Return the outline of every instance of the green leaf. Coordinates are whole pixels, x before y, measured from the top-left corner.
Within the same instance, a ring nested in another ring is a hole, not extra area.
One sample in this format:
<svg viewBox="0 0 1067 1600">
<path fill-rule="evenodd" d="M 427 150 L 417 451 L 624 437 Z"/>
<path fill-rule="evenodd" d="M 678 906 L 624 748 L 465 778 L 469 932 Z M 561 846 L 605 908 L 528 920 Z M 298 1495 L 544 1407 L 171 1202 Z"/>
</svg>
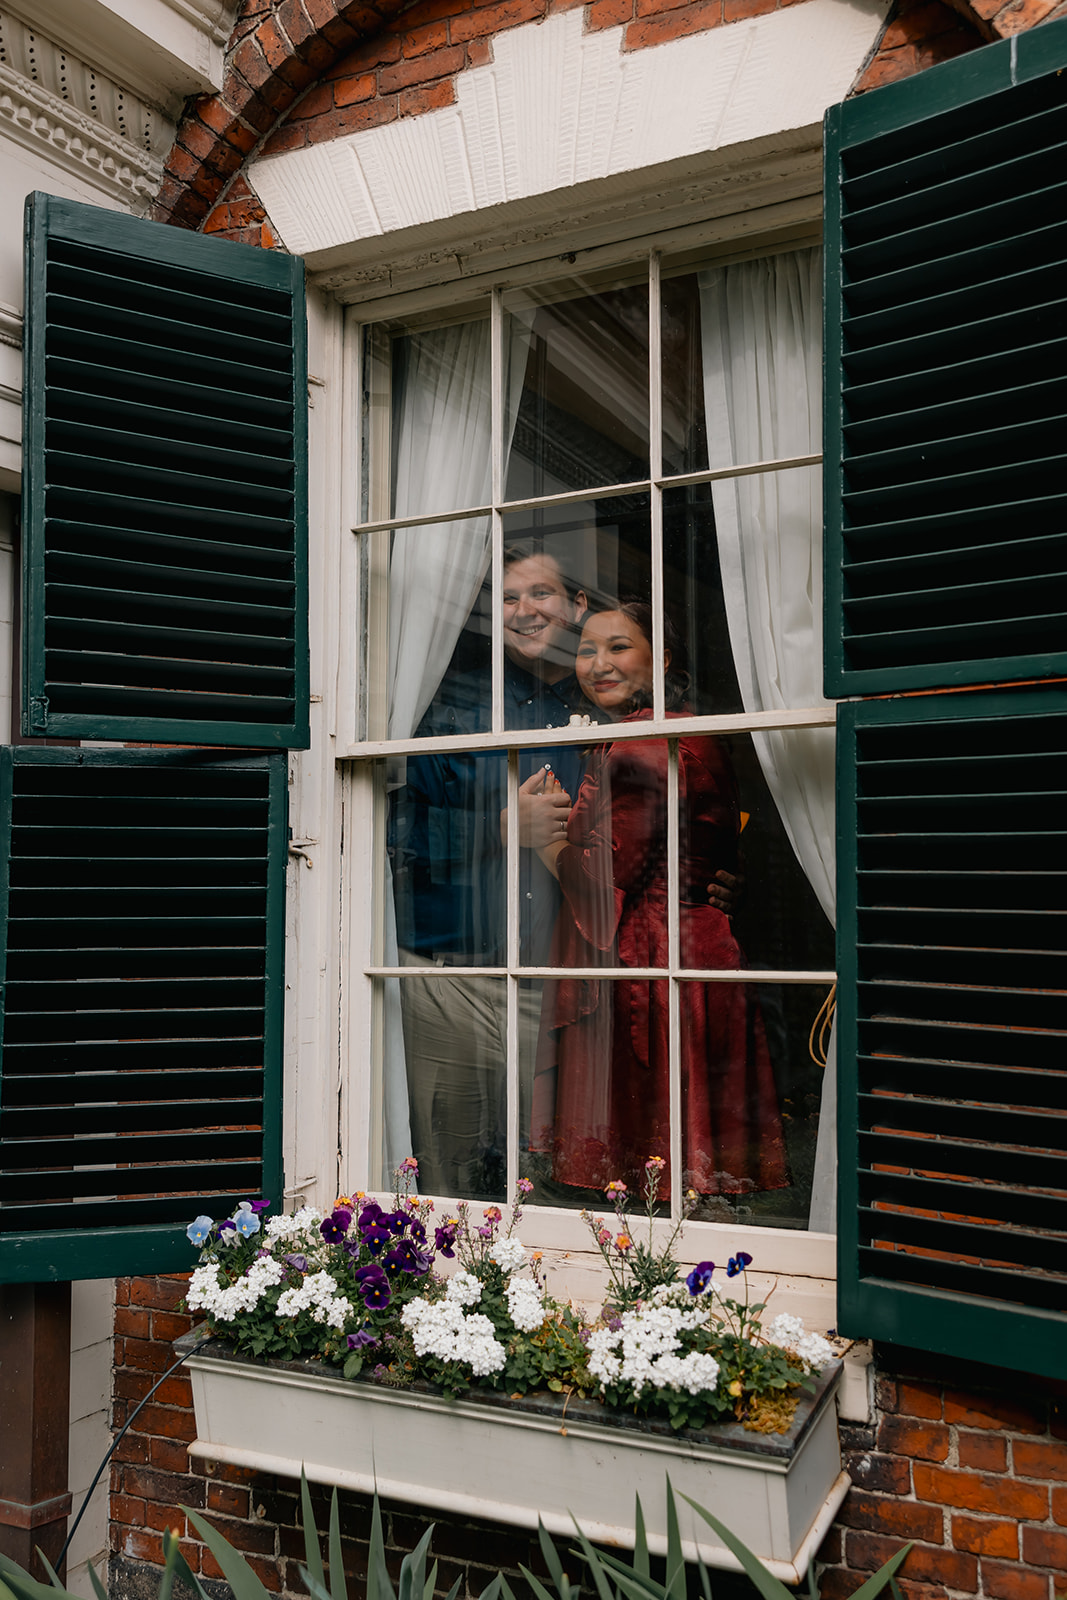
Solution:
<svg viewBox="0 0 1067 1600">
<path fill-rule="evenodd" d="M 306 1565 L 308 1571 L 321 1587 L 325 1587 L 325 1576 L 320 1552 L 318 1531 L 315 1522 L 306 1474 L 302 1466 L 301 1475 L 301 1503 Z"/>
<path fill-rule="evenodd" d="M 384 1543 L 379 1499 L 375 1491 L 372 1510 L 372 1525 L 369 1554 L 367 1589 L 366 1600 L 396 1600 L 384 1557 Z"/>
<path fill-rule="evenodd" d="M 593 1547 L 582 1531 L 579 1524 L 572 1514 L 579 1541 L 588 1566 L 592 1575 L 600 1600 L 614 1600 L 607 1578 L 604 1565 L 598 1553 Z"/>
<path fill-rule="evenodd" d="M 107 1592 L 97 1574 L 90 1563 L 87 1563 L 87 1569 L 96 1600 L 108 1600 Z"/>
<path fill-rule="evenodd" d="M 178 1547 L 178 1540 L 170 1529 L 163 1532 L 164 1571 L 161 1577 L 156 1600 L 171 1600 L 174 1585 Z"/>
<path fill-rule="evenodd" d="M 698 1569 L 703 1600 L 712 1600 L 710 1577 L 707 1567 L 702 1557 L 698 1556 Z M 820 1600 L 817 1594 L 812 1597 L 812 1600 Z"/>
<path fill-rule="evenodd" d="M 674 1600 L 686 1600 L 686 1583 L 685 1560 L 682 1551 L 676 1504 L 672 1485 L 668 1473 L 666 1480 L 667 1538 L 666 1588 Z"/>
<path fill-rule="evenodd" d="M 895 1582 L 894 1575 L 905 1560 L 913 1547 L 913 1542 L 909 1542 L 870 1577 L 852 1596 L 852 1600 L 871 1600 L 887 1586 Z"/>
<path fill-rule="evenodd" d="M 193 1573 L 179 1548 L 176 1553 L 175 1563 L 176 1573 L 181 1580 L 186 1583 L 199 1600 L 209 1600 L 209 1596 L 197 1576 Z M 108 1600 L 102 1585 L 97 1592 L 99 1600 Z"/>
<path fill-rule="evenodd" d="M 497 1600 L 500 1594 L 502 1579 L 501 1574 L 498 1573 L 490 1582 L 482 1592 L 478 1600 Z"/>
<path fill-rule="evenodd" d="M 636 1574 L 640 1577 L 648 1578 L 650 1574 L 650 1563 L 643 1510 L 639 1495 L 635 1495 L 635 1543 L 633 1567 Z"/>
<path fill-rule="evenodd" d="M 520 1563 L 519 1569 L 527 1583 L 538 1600 L 554 1600 L 551 1592 L 537 1577 Z"/>
<path fill-rule="evenodd" d="M 18 1596 L 18 1600 L 55 1600 L 55 1589 L 50 1585 L 44 1584 L 33 1578 L 11 1559 L 0 1553 L 0 1579 Z"/>
<path fill-rule="evenodd" d="M 425 1584 L 425 1572 L 430 1541 L 434 1525 L 430 1524 L 424 1533 L 414 1551 L 404 1556 L 400 1570 L 398 1591 L 400 1600 L 420 1600 Z"/>
<path fill-rule="evenodd" d="M 459 1591 L 462 1583 L 462 1575 L 456 1579 L 448 1593 L 445 1600 L 458 1600 Z"/>
<path fill-rule="evenodd" d="M 328 1540 L 330 1589 L 332 1600 L 347 1600 L 347 1584 L 344 1570 L 339 1521 L 338 1496 L 335 1486 L 331 1499 Z"/>
<path fill-rule="evenodd" d="M 234 1600 L 271 1600 L 268 1592 L 240 1552 L 236 1549 L 201 1516 L 189 1507 L 181 1506 L 182 1510 L 216 1559 L 228 1584 L 233 1592 Z"/>
<path fill-rule="evenodd" d="M 736 1556 L 745 1572 L 766 1600 L 793 1600 L 790 1591 L 770 1573 L 756 1555 L 737 1537 L 707 1510 L 699 1505 L 688 1496 L 682 1496 L 703 1520 L 714 1530 L 724 1545 Z"/>
<path fill-rule="evenodd" d="M 433 1600 L 433 1596 L 436 1589 L 436 1585 L 438 1570 L 438 1562 L 435 1560 L 424 1582 L 422 1600 Z"/>
<path fill-rule="evenodd" d="M 67 1592 L 57 1574 L 43 1551 L 40 1547 L 36 1547 L 36 1553 L 48 1576 L 52 1588 L 63 1594 Z"/>
<path fill-rule="evenodd" d="M 309 1591 L 314 1600 L 332 1600 L 329 1590 L 325 1587 L 325 1581 L 321 1582 L 312 1576 L 302 1564 L 298 1569 L 302 1580 Z"/>
<path fill-rule="evenodd" d="M 561 1561 L 555 1546 L 543 1524 L 539 1518 L 538 1525 L 538 1537 L 542 1555 L 559 1595 L 565 1600 L 569 1590 L 569 1582 L 563 1569 Z"/>
</svg>

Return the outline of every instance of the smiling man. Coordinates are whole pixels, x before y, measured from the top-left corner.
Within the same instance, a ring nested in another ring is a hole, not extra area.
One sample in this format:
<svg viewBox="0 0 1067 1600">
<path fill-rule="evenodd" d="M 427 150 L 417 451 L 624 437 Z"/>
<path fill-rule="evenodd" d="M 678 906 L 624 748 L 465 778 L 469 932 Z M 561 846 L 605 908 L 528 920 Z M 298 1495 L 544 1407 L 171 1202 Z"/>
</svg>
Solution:
<svg viewBox="0 0 1067 1600">
<path fill-rule="evenodd" d="M 505 913 L 507 761 L 502 752 L 461 752 L 408 757 L 404 782 L 390 794 L 389 846 L 401 964 L 432 969 L 435 975 L 405 977 L 399 985 L 413 1150 L 419 1161 L 421 1191 L 459 1198 L 503 1198 L 506 1169 L 506 987 L 500 978 L 449 973 L 450 968 L 504 966 L 507 950 Z M 574 675 L 574 650 L 588 606 L 586 592 L 565 573 L 565 535 L 554 541 L 528 541 L 505 550 L 503 581 L 504 696 L 506 727 L 549 730 L 567 725 L 572 714 L 589 712 Z M 564 822 L 580 780 L 581 752 L 574 746 L 522 751 L 519 783 L 541 775 L 519 802 L 522 843 L 538 845 Z M 491 725 L 491 670 L 488 662 L 478 669 L 447 673 L 418 731 L 421 736 L 481 732 Z M 520 960 L 533 965 L 546 962 L 558 907 L 557 886 L 531 849 L 523 849 L 520 860 Z M 537 986 L 522 986 L 521 1053 L 530 1075 L 540 1016 Z"/>
</svg>

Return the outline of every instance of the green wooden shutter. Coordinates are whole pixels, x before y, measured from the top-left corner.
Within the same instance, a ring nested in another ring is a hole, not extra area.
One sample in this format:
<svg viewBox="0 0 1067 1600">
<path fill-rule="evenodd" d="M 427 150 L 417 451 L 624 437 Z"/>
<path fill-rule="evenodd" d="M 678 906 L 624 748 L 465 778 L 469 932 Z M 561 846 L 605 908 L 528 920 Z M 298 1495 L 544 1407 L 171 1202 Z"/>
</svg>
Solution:
<svg viewBox="0 0 1067 1600">
<path fill-rule="evenodd" d="M 830 697 L 1067 674 L 1067 21 L 1060 20 L 830 109 L 826 129 L 826 679 Z"/>
<path fill-rule="evenodd" d="M 302 261 L 38 194 L 27 202 L 24 449 L 23 730 L 28 735 L 273 747 L 308 745 L 305 311 Z"/>
<path fill-rule="evenodd" d="M 195 1262 L 184 1229 L 196 1214 L 227 1215 L 241 1197 L 281 1199 L 281 1052 L 287 787 L 285 754 L 220 759 L 217 752 L 54 749 L 24 746 L 0 750 L 0 921 L 5 929 L 0 1070 L 0 1281 L 35 1281 L 181 1269 Z"/>
<path fill-rule="evenodd" d="M 1067 1377 L 1067 720 L 1067 695 L 1053 688 L 859 702 L 839 708 L 839 839 L 840 1274 L 839 1327 L 845 1333 L 960 1355 L 1057 1377 Z"/>
</svg>

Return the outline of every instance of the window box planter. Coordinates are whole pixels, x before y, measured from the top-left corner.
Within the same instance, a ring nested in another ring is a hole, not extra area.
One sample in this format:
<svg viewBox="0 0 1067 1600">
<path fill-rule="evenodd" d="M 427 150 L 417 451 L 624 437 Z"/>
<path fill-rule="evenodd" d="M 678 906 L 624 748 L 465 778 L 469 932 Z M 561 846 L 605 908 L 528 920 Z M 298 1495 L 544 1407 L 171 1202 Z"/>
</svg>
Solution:
<svg viewBox="0 0 1067 1600">
<path fill-rule="evenodd" d="M 800 1582 L 850 1483 L 840 1464 L 834 1394 L 842 1364 L 826 1368 L 814 1393 L 801 1399 L 790 1433 L 761 1436 L 733 1423 L 674 1435 L 668 1425 L 609 1411 L 597 1403 L 544 1393 L 517 1399 L 481 1390 L 452 1401 L 424 1384 L 400 1391 L 367 1381 L 350 1382 L 315 1364 L 248 1361 L 217 1340 L 208 1340 L 189 1359 L 198 1434 L 189 1451 L 200 1458 L 298 1478 L 302 1467 L 310 1480 L 417 1504 L 425 1508 L 533 1529 L 540 1517 L 551 1534 L 573 1535 L 572 1512 L 592 1541 L 632 1548 L 634 1495 L 640 1493 L 652 1550 L 666 1549 L 665 1474 L 676 1490 L 707 1506 L 787 1583 Z M 686 1557 L 737 1569 L 733 1554 L 714 1542 L 710 1528 L 678 1501 Z"/>
</svg>

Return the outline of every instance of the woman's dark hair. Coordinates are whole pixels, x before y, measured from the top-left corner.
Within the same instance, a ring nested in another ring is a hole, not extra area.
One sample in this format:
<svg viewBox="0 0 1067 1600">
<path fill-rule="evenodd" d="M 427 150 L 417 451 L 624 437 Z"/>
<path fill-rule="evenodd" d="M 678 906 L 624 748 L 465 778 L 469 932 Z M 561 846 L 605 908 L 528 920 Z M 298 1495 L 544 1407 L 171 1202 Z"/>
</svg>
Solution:
<svg viewBox="0 0 1067 1600">
<path fill-rule="evenodd" d="M 671 619 L 663 614 L 663 644 L 671 659 L 665 673 L 665 711 L 680 710 L 686 704 L 690 686 L 690 676 L 684 665 L 684 644 Z M 592 615 L 608 612 L 619 612 L 635 624 L 652 648 L 653 644 L 653 611 L 651 605 L 639 598 L 626 598 L 617 602 L 605 603 L 592 608 L 582 619 L 583 627 Z M 626 709 L 626 714 L 650 707 L 652 703 L 652 696 L 650 692 L 633 697 Z"/>
</svg>

